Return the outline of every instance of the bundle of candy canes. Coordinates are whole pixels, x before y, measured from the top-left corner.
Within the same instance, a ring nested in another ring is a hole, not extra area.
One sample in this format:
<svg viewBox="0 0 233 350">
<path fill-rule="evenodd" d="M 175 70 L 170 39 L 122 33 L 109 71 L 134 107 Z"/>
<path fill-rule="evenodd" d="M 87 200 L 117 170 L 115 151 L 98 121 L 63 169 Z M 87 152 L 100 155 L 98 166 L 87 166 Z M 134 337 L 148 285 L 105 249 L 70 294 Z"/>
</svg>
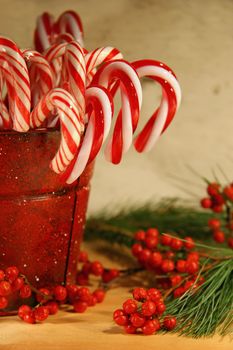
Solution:
<svg viewBox="0 0 233 350">
<path fill-rule="evenodd" d="M 167 65 L 155 60 L 141 60 L 130 63 L 124 60 L 120 51 L 112 47 L 102 47 L 89 52 L 83 47 L 83 33 L 82 24 L 78 14 L 73 11 L 65 11 L 56 21 L 49 13 L 44 13 L 38 18 L 34 38 L 36 50 L 27 49 L 22 51 L 11 39 L 0 36 L 0 86 L 1 90 L 0 107 L 0 130 L 13 130 L 19 132 L 27 132 L 34 129 L 51 128 L 59 128 L 61 135 L 60 147 L 51 162 L 52 170 L 65 177 L 67 183 L 72 183 L 81 175 L 85 168 L 98 154 L 109 134 L 113 120 L 115 119 L 112 135 L 107 142 L 105 149 L 106 159 L 117 165 L 133 143 L 136 151 L 141 152 L 150 150 L 161 135 L 170 124 L 179 106 L 181 98 L 180 86 L 174 73 Z M 139 80 L 144 77 L 148 77 L 161 85 L 162 91 L 161 103 L 143 128 L 134 136 L 138 126 L 142 101 L 142 88 Z M 114 118 L 114 96 L 118 90 L 121 98 L 121 107 L 118 115 Z"/>
</svg>

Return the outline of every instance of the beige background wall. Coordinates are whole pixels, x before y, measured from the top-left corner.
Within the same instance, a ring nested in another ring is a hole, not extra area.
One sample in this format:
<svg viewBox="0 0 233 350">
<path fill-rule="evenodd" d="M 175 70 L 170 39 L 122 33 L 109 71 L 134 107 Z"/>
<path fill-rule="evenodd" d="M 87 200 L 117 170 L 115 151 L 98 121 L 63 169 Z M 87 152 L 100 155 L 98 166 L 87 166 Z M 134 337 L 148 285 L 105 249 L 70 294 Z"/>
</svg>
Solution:
<svg viewBox="0 0 233 350">
<path fill-rule="evenodd" d="M 52 12 L 56 16 L 66 9 L 73 9 L 78 11 L 84 23 L 86 48 L 91 49 L 101 46 L 110 45 L 118 47 L 124 54 L 126 59 L 131 60 L 142 58 L 154 58 L 165 62 L 173 68 L 179 77 L 183 92 L 183 103 L 175 121 L 151 153 L 139 155 L 132 151 L 125 157 L 122 165 L 117 167 L 106 163 L 101 156 L 97 162 L 89 211 L 93 212 L 104 207 L 115 208 L 129 204 L 171 195 L 188 196 L 178 186 L 175 176 L 181 179 L 189 179 L 193 184 L 179 183 L 184 188 L 196 193 L 201 193 L 201 188 L 194 185 L 202 182 L 187 169 L 188 164 L 207 177 L 220 164 L 231 178 L 233 166 L 233 109 L 232 105 L 233 89 L 233 19 L 233 0 L 166 0 L 119 0 L 115 1 L 99 0 L 37 0 L 0 0 L 0 33 L 9 36 L 22 46 L 32 46 L 32 34 L 36 16 L 45 10 Z M 144 87 L 144 96 L 143 117 L 148 117 L 160 95 L 160 90 L 147 83 Z"/>
</svg>

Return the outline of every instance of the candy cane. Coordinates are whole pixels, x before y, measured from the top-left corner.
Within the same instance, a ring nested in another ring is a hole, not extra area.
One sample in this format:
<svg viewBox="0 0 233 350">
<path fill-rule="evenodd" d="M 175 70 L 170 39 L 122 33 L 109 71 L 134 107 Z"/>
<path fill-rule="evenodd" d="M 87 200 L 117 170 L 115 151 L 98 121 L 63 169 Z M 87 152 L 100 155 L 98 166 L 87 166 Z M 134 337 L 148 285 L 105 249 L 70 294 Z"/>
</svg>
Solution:
<svg viewBox="0 0 233 350">
<path fill-rule="evenodd" d="M 68 33 L 70 34 L 78 41 L 81 46 L 83 46 L 83 28 L 81 20 L 79 16 L 76 12 L 72 11 L 67 11 L 63 13 L 62 13 L 58 19 L 56 23 L 56 29 L 58 34 Z"/>
<path fill-rule="evenodd" d="M 7 108 L 3 100 L 3 95 L 4 83 L 3 78 L 0 74 L 0 129 L 10 129 L 12 126 L 12 124 L 10 116 Z"/>
<path fill-rule="evenodd" d="M 32 50 L 24 50 L 22 53 L 25 60 L 27 64 L 29 72 L 31 86 L 32 102 L 32 108 L 36 105 L 39 99 L 50 90 L 53 88 L 53 77 L 52 73 L 51 68 L 48 62 L 39 52 Z"/>
<path fill-rule="evenodd" d="M 98 87 L 89 87 L 86 91 L 86 98 L 87 112 L 91 107 L 93 111 L 89 119 L 84 138 L 77 155 L 75 161 L 70 170 L 68 176 L 66 176 L 66 182 L 70 184 L 74 182 L 83 172 L 87 164 L 91 162 L 97 155 L 103 143 L 108 135 L 110 128 L 113 111 L 113 104 L 112 97 L 106 89 Z"/>
<path fill-rule="evenodd" d="M 34 34 L 34 43 L 36 50 L 42 53 L 43 52 L 50 47 L 53 42 L 54 32 L 54 20 L 53 16 L 46 12 L 45 11 L 42 15 L 37 18 L 37 23 L 36 28 Z"/>
<path fill-rule="evenodd" d="M 73 42 L 54 45 L 47 51 L 45 57 L 51 64 L 52 68 L 55 68 L 52 64 L 55 59 L 59 58 L 64 57 L 64 62 L 62 68 L 62 72 L 54 72 L 54 77 L 57 73 L 57 75 L 61 76 L 59 84 L 61 86 L 68 90 L 74 97 L 80 109 L 83 116 L 85 112 L 85 98 L 86 72 L 84 56 L 83 50 L 77 42 L 73 41 Z"/>
<path fill-rule="evenodd" d="M 148 77 L 159 83 L 162 86 L 163 94 L 161 103 L 159 107 L 153 114 L 141 132 L 139 133 L 134 142 L 134 146 L 138 152 L 146 152 L 150 150 L 154 145 L 160 136 L 165 130 L 171 122 L 176 112 L 179 107 L 181 99 L 181 91 L 180 86 L 177 80 L 175 75 L 168 66 L 160 62 L 152 60 L 141 60 L 132 63 L 132 65 L 136 70 L 140 78 L 144 77 Z"/>
<path fill-rule="evenodd" d="M 13 121 L 13 129 L 17 131 L 24 132 L 29 129 L 29 125 L 31 102 L 30 86 L 29 75 L 27 67 L 23 57 L 20 51 L 14 42 L 4 37 L 0 37 L 0 70 L 4 79 L 6 83 L 8 93 L 9 113 Z"/>
<path fill-rule="evenodd" d="M 57 113 L 60 119 L 61 137 L 61 142 L 58 150 L 55 156 L 51 162 L 51 167 L 56 173 L 60 173 L 64 171 L 70 163 L 76 154 L 80 144 L 81 136 L 84 130 L 84 124 L 74 99 L 68 92 L 62 89 L 56 88 L 47 93 L 40 101 L 31 113 L 31 128 L 40 127 L 51 114 Z"/>
<path fill-rule="evenodd" d="M 121 160 L 123 154 L 127 152 L 131 144 L 132 144 L 133 134 L 137 127 L 142 100 L 142 93 L 140 81 L 135 70 L 128 62 L 121 60 L 108 62 L 98 70 L 93 79 L 92 84 L 103 86 L 109 89 L 112 85 L 112 83 L 118 82 L 120 83 L 119 87 L 121 91 L 122 110 L 119 114 L 116 121 L 112 137 L 107 144 L 105 151 L 105 155 L 108 160 L 117 165 Z"/>
<path fill-rule="evenodd" d="M 87 81 L 87 85 L 90 85 L 91 82 L 95 73 L 96 73 L 96 68 L 104 63 L 114 60 L 122 59 L 123 57 L 119 50 L 115 48 L 111 47 L 101 47 L 103 48 L 98 48 L 86 54 L 85 58 L 86 66 Z"/>
</svg>

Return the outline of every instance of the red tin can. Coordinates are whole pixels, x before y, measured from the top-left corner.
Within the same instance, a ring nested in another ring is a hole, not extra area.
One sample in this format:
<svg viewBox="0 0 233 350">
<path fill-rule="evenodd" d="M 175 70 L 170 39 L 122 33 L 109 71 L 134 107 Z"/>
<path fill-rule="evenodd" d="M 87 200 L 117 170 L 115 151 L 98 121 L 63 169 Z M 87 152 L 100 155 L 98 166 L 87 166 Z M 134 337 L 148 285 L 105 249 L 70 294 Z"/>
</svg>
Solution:
<svg viewBox="0 0 233 350">
<path fill-rule="evenodd" d="M 84 228 L 90 185 L 90 180 L 92 176 L 93 164 L 89 165 L 79 179 L 71 185 L 67 185 L 61 178 L 50 169 L 49 165 L 59 146 L 61 133 L 57 130 L 36 130 L 27 133 L 7 132 L 0 131 L 0 269 L 15 265 L 25 274 L 32 285 L 36 287 L 47 286 L 63 283 L 74 283 L 78 254 Z"/>
</svg>

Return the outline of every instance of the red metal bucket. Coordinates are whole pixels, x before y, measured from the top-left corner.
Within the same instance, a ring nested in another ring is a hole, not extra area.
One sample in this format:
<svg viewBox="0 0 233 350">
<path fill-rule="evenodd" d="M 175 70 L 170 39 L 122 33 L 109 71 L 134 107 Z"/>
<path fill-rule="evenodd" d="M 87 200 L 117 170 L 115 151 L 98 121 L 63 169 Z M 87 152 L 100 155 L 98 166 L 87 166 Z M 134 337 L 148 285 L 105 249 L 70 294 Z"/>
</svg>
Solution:
<svg viewBox="0 0 233 350">
<path fill-rule="evenodd" d="M 75 279 L 78 252 L 83 233 L 89 192 L 89 183 L 92 175 L 93 165 L 89 165 L 79 179 L 72 185 L 66 184 L 48 167 L 59 146 L 60 140 L 60 131 L 37 130 L 26 133 L 6 132 L 0 132 L 0 269 L 15 265 L 26 275 L 31 284 L 37 287 L 46 286 L 68 282 L 73 283 Z"/>
</svg>

